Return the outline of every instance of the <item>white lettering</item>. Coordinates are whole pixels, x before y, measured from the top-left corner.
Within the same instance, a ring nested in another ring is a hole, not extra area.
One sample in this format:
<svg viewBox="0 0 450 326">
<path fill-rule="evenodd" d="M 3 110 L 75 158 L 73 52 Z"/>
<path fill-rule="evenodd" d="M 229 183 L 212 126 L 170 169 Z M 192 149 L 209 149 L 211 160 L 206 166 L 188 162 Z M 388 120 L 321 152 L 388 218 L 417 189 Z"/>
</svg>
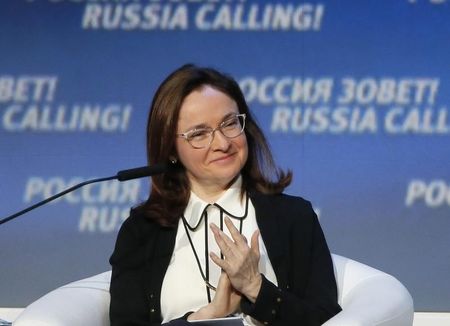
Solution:
<svg viewBox="0 0 450 326">
<path fill-rule="evenodd" d="M 371 103 L 383 105 L 392 104 L 402 105 L 417 104 L 434 104 L 437 95 L 439 84 L 439 79 L 435 78 L 408 78 L 396 80 L 392 78 L 384 78 L 380 79 L 370 78 L 366 78 L 359 80 L 351 78 L 343 78 L 341 81 L 341 94 L 337 97 L 337 102 L 344 105 L 353 103 L 362 104 L 366 104 Z"/>
<path fill-rule="evenodd" d="M 31 101 L 38 102 L 42 101 L 51 102 L 54 98 L 57 82 L 57 77 L 53 76 L 21 76 L 17 77 L 7 76 L 0 76 L 0 103 L 5 102 L 10 102 L 22 103 Z"/>
<path fill-rule="evenodd" d="M 139 180 L 132 180 L 125 182 L 120 182 L 113 180 L 97 183 L 89 184 L 77 190 L 66 195 L 60 199 L 70 204 L 77 204 L 81 203 L 94 204 L 136 204 L 139 199 L 139 194 L 141 185 Z M 83 181 L 81 177 L 74 177 L 69 180 L 59 177 L 54 177 L 46 179 L 42 177 L 30 177 L 27 182 L 23 199 L 25 203 L 42 200 L 71 187 Z"/>
<path fill-rule="evenodd" d="M 250 77 L 243 78 L 239 83 L 242 90 L 248 102 L 257 101 L 264 105 L 275 104 L 297 104 L 302 103 L 307 104 L 328 103 L 331 97 L 333 88 L 333 80 L 330 78 L 320 78 L 316 80 L 311 78 L 301 79 L 287 76 L 278 78 L 270 76 L 264 78 L 259 81 L 254 78 Z"/>
<path fill-rule="evenodd" d="M 390 110 L 386 113 L 384 124 L 385 124 L 385 132 L 393 134 L 405 134 L 409 133 L 426 134 L 450 134 L 450 123 L 448 116 L 447 108 L 443 107 L 438 110 L 430 108 L 421 109 L 417 108 L 406 109 L 401 107 L 397 107 Z"/>
<path fill-rule="evenodd" d="M 252 5 L 240 4 L 235 5 L 226 4 L 218 5 L 209 3 L 201 6 L 197 11 L 195 15 L 195 26 L 200 30 L 206 31 L 219 30 L 258 31 L 263 30 L 275 30 L 286 31 L 290 30 L 301 31 L 317 31 L 321 29 L 322 21 L 325 9 L 324 5 L 300 4 L 268 4 L 264 5 L 250 4 Z"/>
<path fill-rule="evenodd" d="M 296 107 L 292 108 L 286 107 L 277 107 L 274 111 L 271 126 L 271 132 L 286 132 L 291 131 L 297 133 L 323 133 L 327 132 L 336 134 L 347 133 L 354 133 L 358 134 L 365 133 L 375 133 L 377 130 L 377 117 L 375 109 L 371 107 L 363 109 L 357 108 L 339 107 L 333 110 L 328 107 L 324 106 L 319 108 L 305 107 L 306 108 Z"/>
<path fill-rule="evenodd" d="M 129 213 L 129 208 L 111 207 L 105 207 L 85 206 L 82 210 L 79 222 L 78 228 L 80 232 L 88 232 L 92 233 L 94 232 L 109 233 L 115 231 L 119 229 L 123 221 L 128 217 Z"/>
<path fill-rule="evenodd" d="M 151 4 L 134 3 L 128 4 L 98 4 L 88 3 L 85 7 L 82 22 L 82 29 L 95 29 L 115 30 L 120 29 L 130 31 L 138 29 L 145 30 L 184 30 L 188 28 L 188 12 L 186 4 L 179 4 L 175 5 L 169 4 L 162 5 L 157 3 Z"/>
<path fill-rule="evenodd" d="M 406 196 L 405 201 L 405 205 L 409 207 L 419 202 L 423 202 L 427 206 L 432 208 L 436 208 L 441 206 L 446 205 L 450 206 L 450 185 L 443 180 L 434 180 L 428 183 L 422 180 L 415 179 L 410 182 L 407 188 Z"/>
<path fill-rule="evenodd" d="M 18 105 L 12 105 L 6 108 L 3 113 L 2 122 L 3 127 L 6 131 L 15 132 L 30 130 L 37 131 L 55 132 L 88 131 L 93 132 L 97 131 L 110 132 L 124 132 L 128 130 L 132 109 L 131 105 L 110 104 L 105 106 L 88 104 L 80 105 L 75 104 L 71 107 L 63 105 L 54 106 L 33 104 L 28 106 Z"/>
</svg>

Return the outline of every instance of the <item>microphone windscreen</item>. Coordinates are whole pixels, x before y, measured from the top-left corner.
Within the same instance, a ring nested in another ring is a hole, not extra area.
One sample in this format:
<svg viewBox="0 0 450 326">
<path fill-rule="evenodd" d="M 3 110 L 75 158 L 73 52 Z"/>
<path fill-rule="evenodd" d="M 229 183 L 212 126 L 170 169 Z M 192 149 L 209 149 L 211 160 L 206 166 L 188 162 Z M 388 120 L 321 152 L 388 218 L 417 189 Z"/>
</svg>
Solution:
<svg viewBox="0 0 450 326">
<path fill-rule="evenodd" d="M 162 164 L 157 164 L 150 166 L 145 166 L 131 169 L 123 170 L 119 171 L 116 176 L 119 181 L 125 181 L 139 178 L 146 177 L 166 172 L 170 169 L 169 168 L 168 164 L 160 163 Z"/>
</svg>

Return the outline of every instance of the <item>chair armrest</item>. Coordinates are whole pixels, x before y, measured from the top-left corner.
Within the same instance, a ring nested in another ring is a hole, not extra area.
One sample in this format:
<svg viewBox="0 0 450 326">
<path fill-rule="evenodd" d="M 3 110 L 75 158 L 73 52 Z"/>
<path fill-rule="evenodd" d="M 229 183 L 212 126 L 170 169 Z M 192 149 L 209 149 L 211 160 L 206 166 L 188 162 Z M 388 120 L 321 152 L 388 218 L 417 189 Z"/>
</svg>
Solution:
<svg viewBox="0 0 450 326">
<path fill-rule="evenodd" d="M 388 274 L 380 272 L 367 278 L 353 286 L 342 299 L 341 305 L 343 310 L 324 324 L 324 326 L 364 326 L 368 325 L 385 326 L 411 326 L 413 322 L 413 301 L 407 289 L 396 279 Z"/>
<path fill-rule="evenodd" d="M 62 326 L 99 325 L 109 326 L 109 304 L 110 300 L 109 287 L 111 272 L 106 272 L 101 274 L 65 285 L 50 292 L 31 304 L 21 313 L 13 324 L 15 326 Z"/>
</svg>

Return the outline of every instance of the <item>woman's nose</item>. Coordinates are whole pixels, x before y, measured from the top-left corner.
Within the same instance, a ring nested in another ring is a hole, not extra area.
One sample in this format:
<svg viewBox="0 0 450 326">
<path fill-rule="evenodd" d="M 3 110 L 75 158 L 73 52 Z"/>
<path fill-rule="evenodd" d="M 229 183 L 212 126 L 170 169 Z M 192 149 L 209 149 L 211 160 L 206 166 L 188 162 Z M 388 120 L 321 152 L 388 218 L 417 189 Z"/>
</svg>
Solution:
<svg viewBox="0 0 450 326">
<path fill-rule="evenodd" d="M 231 144 L 230 139 L 223 135 L 223 133 L 219 130 L 215 130 L 213 133 L 213 137 L 211 145 L 211 149 L 214 150 L 219 150 L 224 151 L 228 150 L 228 149 L 230 145 Z"/>
</svg>

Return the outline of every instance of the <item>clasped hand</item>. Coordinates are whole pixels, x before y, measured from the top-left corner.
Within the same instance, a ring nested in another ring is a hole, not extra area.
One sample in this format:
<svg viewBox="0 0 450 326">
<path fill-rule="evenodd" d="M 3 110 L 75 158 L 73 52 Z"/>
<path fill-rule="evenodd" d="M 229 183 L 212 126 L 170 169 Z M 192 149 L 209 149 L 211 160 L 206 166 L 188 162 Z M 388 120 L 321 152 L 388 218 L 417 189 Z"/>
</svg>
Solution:
<svg viewBox="0 0 450 326">
<path fill-rule="evenodd" d="M 259 231 L 257 230 L 253 233 L 249 247 L 246 237 L 242 236 L 227 216 L 225 222 L 226 226 L 230 232 L 231 238 L 229 237 L 214 224 L 210 226 L 216 241 L 223 255 L 223 259 L 211 252 L 210 256 L 214 263 L 218 265 L 222 270 L 215 296 L 211 303 L 189 316 L 188 320 L 202 319 L 224 317 L 237 311 L 242 296 L 247 297 L 251 302 L 255 302 L 261 286 L 262 278 L 258 268 L 260 256 L 259 247 Z"/>
<path fill-rule="evenodd" d="M 237 291 L 248 298 L 251 302 L 255 302 L 257 296 L 261 286 L 262 278 L 258 268 L 260 256 L 259 247 L 259 231 L 257 230 L 252 234 L 250 247 L 248 246 L 247 241 L 239 232 L 228 217 L 225 217 L 225 223 L 231 235 L 232 240 L 214 224 L 210 225 L 215 238 L 224 258 L 222 259 L 212 252 L 210 254 L 211 259 L 226 273 L 230 280 L 232 287 Z"/>
</svg>

